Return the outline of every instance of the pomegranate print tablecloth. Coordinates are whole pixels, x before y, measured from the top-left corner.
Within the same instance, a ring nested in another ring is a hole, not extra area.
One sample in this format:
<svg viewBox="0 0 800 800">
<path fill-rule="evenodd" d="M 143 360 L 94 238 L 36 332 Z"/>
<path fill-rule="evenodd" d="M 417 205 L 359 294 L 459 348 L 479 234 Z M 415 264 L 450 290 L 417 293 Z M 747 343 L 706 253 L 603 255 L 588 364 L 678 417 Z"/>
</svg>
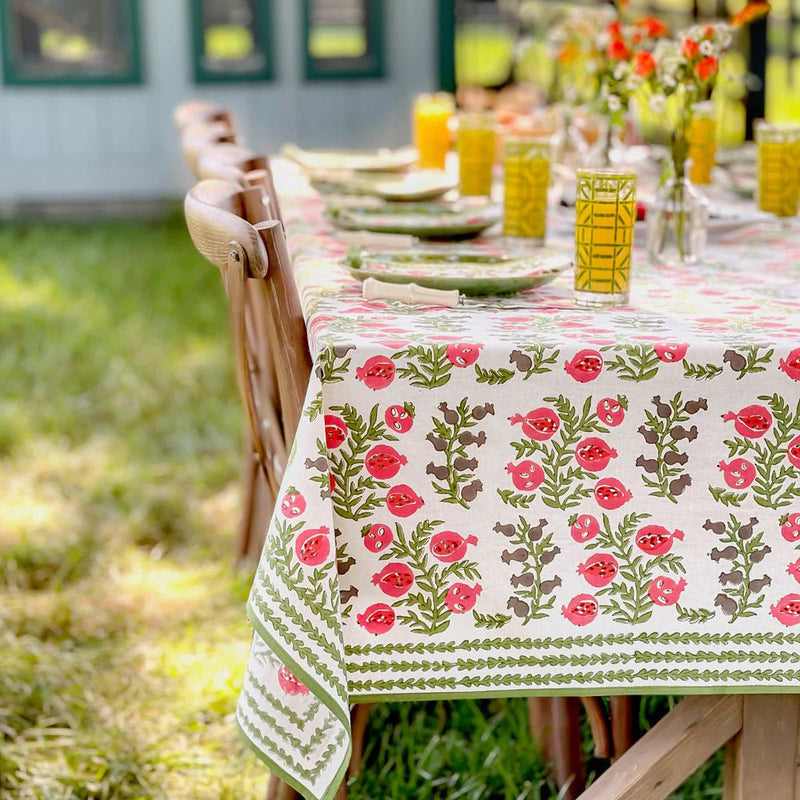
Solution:
<svg viewBox="0 0 800 800">
<path fill-rule="evenodd" d="M 285 217 L 316 366 L 277 511 L 270 527 L 247 607 L 256 633 L 237 716 L 242 730 L 263 759 L 310 798 L 332 798 L 349 756 L 349 704 L 370 699 L 544 694 L 751 691 L 797 692 L 800 685 L 800 235 L 751 226 L 712 239 L 708 265 L 688 268 L 646 267 L 638 249 L 630 307 L 594 312 L 573 307 L 569 274 L 534 292 L 454 310 L 362 301 L 358 282 L 336 264 L 344 254 L 315 194 L 284 191 Z M 568 213 L 551 215 L 548 244 L 570 246 L 573 228 Z"/>
</svg>

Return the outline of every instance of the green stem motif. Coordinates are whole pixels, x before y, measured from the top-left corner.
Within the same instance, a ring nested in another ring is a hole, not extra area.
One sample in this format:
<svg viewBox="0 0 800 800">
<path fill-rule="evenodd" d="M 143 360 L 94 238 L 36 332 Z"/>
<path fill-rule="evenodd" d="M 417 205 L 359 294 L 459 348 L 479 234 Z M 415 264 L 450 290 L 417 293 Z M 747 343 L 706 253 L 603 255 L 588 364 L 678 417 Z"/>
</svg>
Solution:
<svg viewBox="0 0 800 800">
<path fill-rule="evenodd" d="M 412 632 L 433 636 L 449 628 L 451 612 L 445 601 L 452 579 L 480 580 L 476 562 L 465 560 L 444 564 L 429 555 L 429 544 L 435 528 L 444 523 L 438 520 L 427 520 L 418 524 L 408 537 L 399 523 L 395 525 L 396 534 L 390 548 L 380 556 L 381 560 L 400 560 L 412 569 L 415 581 L 414 586 L 407 594 L 391 603 L 395 608 L 404 607 L 406 612 L 397 615 L 397 621 L 410 627 Z"/>
<path fill-rule="evenodd" d="M 318 376 L 323 384 L 328 383 L 339 382 L 343 380 L 351 363 L 351 358 L 347 357 L 347 352 L 354 347 L 351 346 L 325 347 L 318 356 L 316 369 Z"/>
<path fill-rule="evenodd" d="M 610 345 L 600 348 L 603 353 L 612 352 L 616 354 L 614 358 L 605 358 L 605 369 L 616 372 L 619 379 L 637 382 L 647 381 L 655 377 L 658 373 L 661 362 L 654 350 L 652 345 L 641 344 L 637 345 Z"/>
<path fill-rule="evenodd" d="M 389 483 L 374 478 L 364 470 L 364 457 L 372 444 L 387 441 L 396 441 L 397 437 L 389 433 L 378 416 L 379 408 L 377 404 L 371 409 L 369 419 L 366 423 L 352 405 L 330 407 L 331 411 L 340 415 L 347 425 L 349 433 L 342 445 L 334 450 L 325 450 L 335 482 L 332 492 L 332 498 L 336 512 L 339 516 L 353 520 L 359 520 L 371 515 L 373 511 L 384 504 L 385 498 L 376 494 L 376 490 L 389 488 Z"/>
<path fill-rule="evenodd" d="M 541 454 L 541 464 L 545 477 L 538 491 L 545 505 L 558 509 L 568 509 L 579 505 L 581 500 L 591 495 L 593 489 L 585 481 L 597 479 L 597 475 L 587 471 L 573 463 L 575 447 L 585 433 L 608 433 L 608 429 L 601 425 L 592 408 L 592 397 L 587 398 L 579 415 L 572 403 L 563 394 L 556 397 L 545 397 L 544 401 L 553 405 L 561 421 L 558 433 L 546 442 L 525 439 L 511 443 L 518 460 Z M 527 507 L 536 496 L 535 492 L 518 495 L 508 490 L 497 490 L 504 502 L 516 507 Z"/>
<path fill-rule="evenodd" d="M 644 623 L 652 617 L 652 604 L 648 592 L 656 570 L 679 574 L 686 573 L 681 561 L 675 554 L 670 553 L 648 558 L 644 554 L 635 552 L 635 535 L 642 522 L 650 517 L 650 514 L 627 514 L 620 525 L 613 528 L 607 515 L 603 514 L 601 530 L 598 535 L 586 545 L 587 550 L 603 550 L 611 553 L 617 560 L 619 567 L 619 574 L 609 585 L 596 591 L 596 596 L 605 596 L 609 599 L 601 606 L 604 611 L 610 612 L 614 621 L 631 625 Z"/>
<path fill-rule="evenodd" d="M 477 383 L 485 383 L 489 385 L 501 385 L 507 382 L 513 378 L 516 373 L 512 370 L 504 368 L 496 369 L 485 369 L 476 363 L 475 368 Z"/>
<path fill-rule="evenodd" d="M 319 391 L 311 402 L 304 411 L 304 413 L 310 421 L 314 421 L 322 412 L 323 408 L 322 403 L 322 391 Z"/>
<path fill-rule="evenodd" d="M 767 349 L 766 347 L 757 345 L 749 345 L 744 348 L 745 356 L 732 350 L 727 351 L 724 355 L 725 360 L 738 372 L 737 380 L 740 380 L 749 374 L 761 372 L 764 372 L 771 362 L 774 352 L 774 348 Z M 759 353 L 762 349 L 767 351 L 763 354 Z"/>
<path fill-rule="evenodd" d="M 758 399 L 767 404 L 773 414 L 773 425 L 768 434 L 758 439 L 736 436 L 724 442 L 729 451 L 729 458 L 752 455 L 756 471 L 756 477 L 750 489 L 754 500 L 760 506 L 771 510 L 789 506 L 800 494 L 800 471 L 786 462 L 787 445 L 800 430 L 800 400 L 792 411 L 782 396 L 776 394 L 769 396 L 759 396 Z M 738 505 L 747 493 L 729 499 L 724 488 L 709 487 L 709 491 L 717 500 L 726 504 L 726 499 L 733 500 L 730 505 Z"/>
<path fill-rule="evenodd" d="M 445 401 L 438 406 L 442 418 L 432 417 L 434 429 L 426 438 L 444 457 L 447 462 L 441 467 L 431 463 L 429 470 L 436 478 L 437 474 L 445 474 L 444 480 L 432 481 L 432 486 L 445 503 L 458 504 L 466 509 L 482 489 L 482 482 L 473 480 L 478 465 L 477 459 L 468 457 L 467 446 L 473 444 L 480 446 L 486 435 L 481 432 L 477 436 L 467 432 L 478 424 L 472 416 L 469 404 L 469 398 L 464 397 L 459 403 L 456 409 L 450 409 Z M 463 486 L 472 480 L 469 486 Z"/>
<path fill-rule="evenodd" d="M 723 371 L 723 367 L 710 363 L 704 364 L 692 363 L 685 359 L 682 362 L 684 373 L 684 377 L 696 380 L 709 380 L 720 375 Z"/>
<path fill-rule="evenodd" d="M 393 354 L 392 358 L 403 364 L 397 367 L 398 376 L 409 379 L 410 385 L 430 389 L 438 388 L 447 384 L 450 379 L 451 363 L 446 357 L 446 345 L 437 345 L 426 347 L 418 345 L 411 345 Z"/>
<path fill-rule="evenodd" d="M 527 554 L 521 564 L 519 573 L 512 576 L 510 580 L 515 592 L 509 597 L 508 606 L 518 616 L 522 616 L 522 624 L 547 617 L 547 612 L 554 607 L 555 600 L 554 589 L 561 584 L 561 578 L 556 575 L 548 581 L 543 582 L 543 573 L 546 567 L 561 550 L 554 546 L 552 533 L 544 534 L 543 529 L 547 524 L 546 520 L 540 519 L 538 525 L 534 527 L 521 515 L 513 533 L 509 538 L 509 547 L 503 555 L 507 555 L 513 546 L 517 547 L 516 553 L 523 551 Z"/>
<path fill-rule="evenodd" d="M 712 557 L 719 561 L 721 554 L 735 552 L 735 556 L 730 561 L 730 571 L 720 573 L 719 580 L 724 589 L 716 597 L 715 602 L 729 618 L 730 624 L 741 617 L 752 617 L 763 604 L 765 588 L 772 582 L 766 574 L 760 579 L 753 579 L 752 572 L 755 564 L 759 563 L 764 554 L 763 532 L 754 532 L 754 527 L 758 522 L 756 517 L 751 518 L 747 524 L 741 522 L 731 513 L 722 534 L 718 534 L 721 550 L 712 551 Z"/>
<path fill-rule="evenodd" d="M 524 352 L 530 357 L 531 362 L 529 367 L 525 371 L 525 375 L 523 380 L 527 381 L 534 375 L 549 373 L 557 363 L 560 352 L 559 348 L 548 348 L 542 344 L 534 344 L 523 348 Z M 552 350 L 549 354 L 547 350 Z"/>
</svg>

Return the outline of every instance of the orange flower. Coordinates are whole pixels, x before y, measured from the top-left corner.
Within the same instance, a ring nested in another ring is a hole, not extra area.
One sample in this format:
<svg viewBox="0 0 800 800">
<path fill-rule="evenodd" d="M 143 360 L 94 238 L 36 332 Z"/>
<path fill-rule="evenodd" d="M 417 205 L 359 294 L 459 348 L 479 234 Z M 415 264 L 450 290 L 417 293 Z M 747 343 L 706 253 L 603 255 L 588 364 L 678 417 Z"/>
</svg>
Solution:
<svg viewBox="0 0 800 800">
<path fill-rule="evenodd" d="M 630 58 L 631 54 L 630 50 L 624 40 L 620 38 L 614 38 L 609 44 L 607 48 L 607 55 L 610 60 L 619 61 L 627 60 Z"/>
<path fill-rule="evenodd" d="M 765 0 L 750 0 L 744 9 L 731 17 L 730 24 L 734 27 L 740 27 L 768 14 L 771 9 L 770 3 Z"/>
<path fill-rule="evenodd" d="M 695 75 L 702 81 L 707 81 L 716 75 L 718 67 L 718 63 L 716 58 L 712 56 L 707 56 L 700 60 L 695 67 Z"/>
<path fill-rule="evenodd" d="M 616 20 L 608 24 L 607 33 L 613 38 L 621 38 L 621 24 L 619 20 Z"/>
<path fill-rule="evenodd" d="M 682 53 L 687 60 L 691 60 L 698 56 L 699 50 L 699 43 L 689 37 L 683 40 L 682 49 Z"/>
<path fill-rule="evenodd" d="M 557 55 L 558 62 L 563 65 L 570 65 L 576 61 L 580 52 L 578 45 L 574 43 L 565 43 L 560 49 Z"/>
<path fill-rule="evenodd" d="M 634 69 L 636 74 L 644 78 L 649 78 L 654 72 L 656 68 L 656 63 L 652 53 L 645 51 L 639 51 L 634 54 Z"/>
<path fill-rule="evenodd" d="M 713 39 L 715 33 L 715 29 L 713 25 L 706 25 L 704 31 L 704 38 L 709 39 Z"/>
<path fill-rule="evenodd" d="M 637 27 L 641 28 L 644 30 L 647 37 L 653 39 L 661 38 L 668 35 L 668 30 L 665 24 L 659 19 L 655 17 L 648 17 L 642 19 L 635 23 Z"/>
</svg>

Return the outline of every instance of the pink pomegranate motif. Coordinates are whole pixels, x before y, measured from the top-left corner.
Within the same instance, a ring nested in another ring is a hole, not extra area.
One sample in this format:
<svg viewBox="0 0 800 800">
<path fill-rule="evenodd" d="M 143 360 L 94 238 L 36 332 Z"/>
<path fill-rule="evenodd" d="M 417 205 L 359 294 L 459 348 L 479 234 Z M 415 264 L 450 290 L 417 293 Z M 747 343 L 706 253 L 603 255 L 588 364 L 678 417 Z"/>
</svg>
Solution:
<svg viewBox="0 0 800 800">
<path fill-rule="evenodd" d="M 281 510 L 284 516 L 288 518 L 297 517 L 305 511 L 306 507 L 306 502 L 303 496 L 294 487 L 290 487 L 285 494 L 281 503 Z"/>
<path fill-rule="evenodd" d="M 395 364 L 390 358 L 380 355 L 369 357 L 362 367 L 357 368 L 355 374 L 357 379 L 363 381 L 368 388 L 375 390 L 383 389 L 390 385 L 394 379 L 395 375 Z"/>
<path fill-rule="evenodd" d="M 481 344 L 471 344 L 460 343 L 456 344 L 451 344 L 446 347 L 446 357 L 455 367 L 464 368 L 475 363 L 479 357 L 480 349 L 484 346 Z"/>
<path fill-rule="evenodd" d="M 364 545 L 368 551 L 375 553 L 383 551 L 393 540 L 393 534 L 391 528 L 385 524 L 377 523 L 362 529 L 363 541 Z"/>
<path fill-rule="evenodd" d="M 779 368 L 789 377 L 793 380 L 800 380 L 800 348 L 796 348 L 789 353 L 785 359 L 779 359 Z"/>
<path fill-rule="evenodd" d="M 565 363 L 565 370 L 575 380 L 582 383 L 588 382 L 595 379 L 600 375 L 603 365 L 603 358 L 600 352 L 592 349 L 585 349 L 580 351 L 570 360 Z"/>
<path fill-rule="evenodd" d="M 516 414 L 509 418 L 512 425 L 522 423 L 522 431 L 525 436 L 536 441 L 545 441 L 549 439 L 559 430 L 561 420 L 552 409 L 541 407 L 530 411 L 526 415 Z"/>
<path fill-rule="evenodd" d="M 600 525 L 598 521 L 594 516 L 587 514 L 579 515 L 571 526 L 570 531 L 572 537 L 576 542 L 583 543 L 591 540 L 600 532 Z"/>
<path fill-rule="evenodd" d="M 298 558 L 302 563 L 308 566 L 318 566 L 326 561 L 329 557 L 331 548 L 329 536 L 330 529 L 324 526 L 316 529 L 307 529 L 299 534 L 295 543 L 295 551 Z"/>
<path fill-rule="evenodd" d="M 394 625 L 396 616 L 394 610 L 388 605 L 384 603 L 377 603 L 368 607 L 363 614 L 358 614 L 356 618 L 358 624 L 365 628 L 368 632 L 373 634 L 378 635 L 388 632 Z"/>
<path fill-rule="evenodd" d="M 794 626 L 800 622 L 800 594 L 786 594 L 774 605 L 770 606 L 770 611 L 777 620 L 784 625 L 789 626 Z"/>
<path fill-rule="evenodd" d="M 787 573 L 793 577 L 796 581 L 800 582 L 800 558 L 794 562 L 787 567 Z"/>
<path fill-rule="evenodd" d="M 594 495 L 597 502 L 601 507 L 608 510 L 617 509 L 633 498 L 631 493 L 617 478 L 604 478 L 599 480 L 594 489 Z"/>
<path fill-rule="evenodd" d="M 409 431 L 413 425 L 414 415 L 414 407 L 410 404 L 392 405 L 385 411 L 384 420 L 387 426 L 393 431 L 397 433 L 405 433 Z"/>
<path fill-rule="evenodd" d="M 737 458 L 728 463 L 720 460 L 718 467 L 723 473 L 724 480 L 729 487 L 740 491 L 749 487 L 753 482 L 756 476 L 756 469 L 752 462 L 742 458 Z"/>
<path fill-rule="evenodd" d="M 282 665 L 277 672 L 277 677 L 279 685 L 285 694 L 292 696 L 305 695 L 309 693 L 308 689 L 286 666 Z"/>
<path fill-rule="evenodd" d="M 758 405 L 750 405 L 737 412 L 728 412 L 722 416 L 723 421 L 734 421 L 734 426 L 737 433 L 748 438 L 759 438 L 767 433 L 772 424 L 772 416 L 766 407 Z"/>
<path fill-rule="evenodd" d="M 617 575 L 619 571 L 619 566 L 617 560 L 613 555 L 606 553 L 598 553 L 593 555 L 583 563 L 578 566 L 577 570 L 578 574 L 582 575 L 590 585 L 597 588 L 601 588 L 607 586 Z"/>
<path fill-rule="evenodd" d="M 678 602 L 681 594 L 687 585 L 685 579 L 682 578 L 677 582 L 671 578 L 664 576 L 659 576 L 652 581 L 648 590 L 648 594 L 653 603 L 659 606 L 666 606 L 673 605 Z"/>
<path fill-rule="evenodd" d="M 396 476 L 402 466 L 408 463 L 406 457 L 400 454 L 392 447 L 388 445 L 382 444 L 377 445 L 370 449 L 366 456 L 364 461 L 367 472 L 372 476 L 380 480 L 390 479 Z"/>
<path fill-rule="evenodd" d="M 328 449 L 335 449 L 342 445 L 349 433 L 346 423 L 338 416 L 330 414 L 326 414 L 324 418 L 326 445 Z"/>
<path fill-rule="evenodd" d="M 404 518 L 409 516 L 416 512 L 424 503 L 421 497 L 409 486 L 405 484 L 399 484 L 390 489 L 386 497 L 386 504 L 389 511 L 396 516 Z"/>
<path fill-rule="evenodd" d="M 675 539 L 684 540 L 684 532 L 678 529 L 672 532 L 662 526 L 653 524 L 642 527 L 636 534 L 635 540 L 638 547 L 647 554 L 655 556 L 662 555 L 670 551 Z"/>
<path fill-rule="evenodd" d="M 512 481 L 515 487 L 520 491 L 531 492 L 538 488 L 543 481 L 545 476 L 542 467 L 530 460 L 525 460 L 516 464 L 510 463 L 506 465 L 506 470 L 512 477 Z"/>
<path fill-rule="evenodd" d="M 448 563 L 458 561 L 465 557 L 468 545 L 475 545 L 478 541 L 474 535 L 470 535 L 465 538 L 455 531 L 442 531 L 431 538 L 430 547 L 431 552 L 438 560 Z"/>
<path fill-rule="evenodd" d="M 445 603 L 452 613 L 465 613 L 469 611 L 473 608 L 482 589 L 481 585 L 476 583 L 473 587 L 463 583 L 455 583 L 449 589 L 445 597 Z"/>
<path fill-rule="evenodd" d="M 598 602 L 594 596 L 587 594 L 580 594 L 572 598 L 566 606 L 562 606 L 562 615 L 570 622 L 578 626 L 584 626 L 594 621 L 598 615 L 599 607 Z"/>
<path fill-rule="evenodd" d="M 788 542 L 793 543 L 800 540 L 800 512 L 794 512 L 789 514 L 788 515 L 786 520 L 781 527 L 781 533 L 784 539 Z"/>
<path fill-rule="evenodd" d="M 800 468 L 800 434 L 791 441 L 787 447 L 787 457 L 790 463 L 796 468 Z"/>
<path fill-rule="evenodd" d="M 611 459 L 617 457 L 617 451 L 601 439 L 597 437 L 587 437 L 580 442 L 576 447 L 575 452 L 575 458 L 580 467 L 591 472 L 596 472 L 601 471 L 607 467 Z"/>
<path fill-rule="evenodd" d="M 405 564 L 399 562 L 395 562 L 386 565 L 379 573 L 375 573 L 372 578 L 372 583 L 377 586 L 386 594 L 393 597 L 401 597 L 409 591 L 414 582 L 414 576 L 412 570 Z"/>
<path fill-rule="evenodd" d="M 603 398 L 598 403 L 596 407 L 596 413 L 600 422 L 611 427 L 615 427 L 623 422 L 625 414 L 625 410 L 618 400 L 611 398 Z"/>
<path fill-rule="evenodd" d="M 657 357 L 663 362 L 668 363 L 679 362 L 684 358 L 688 349 L 688 344 L 668 343 L 670 344 L 658 344 L 654 345 L 654 351 Z"/>
</svg>

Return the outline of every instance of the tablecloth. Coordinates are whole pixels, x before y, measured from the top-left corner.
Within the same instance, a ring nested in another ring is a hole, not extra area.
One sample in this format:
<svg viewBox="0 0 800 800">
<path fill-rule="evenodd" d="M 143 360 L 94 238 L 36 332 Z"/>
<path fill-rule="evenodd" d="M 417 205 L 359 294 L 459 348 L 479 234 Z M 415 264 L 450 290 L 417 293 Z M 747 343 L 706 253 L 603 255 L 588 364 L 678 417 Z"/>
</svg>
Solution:
<svg viewBox="0 0 800 800">
<path fill-rule="evenodd" d="M 452 310 L 361 300 L 360 285 L 337 264 L 345 252 L 324 216 L 322 201 L 294 178 L 280 188 L 315 367 L 276 512 L 247 604 L 255 634 L 236 719 L 257 754 L 310 798 L 331 798 L 345 770 L 350 751 L 349 704 L 367 700 L 504 695 L 798 691 L 800 681 L 800 235 L 753 225 L 713 236 L 706 265 L 688 267 L 649 267 L 637 246 L 630 306 L 595 312 L 573 307 L 569 273 L 543 288 L 509 298 Z M 568 212 L 552 212 L 548 243 L 569 247 L 573 228 Z"/>
</svg>

